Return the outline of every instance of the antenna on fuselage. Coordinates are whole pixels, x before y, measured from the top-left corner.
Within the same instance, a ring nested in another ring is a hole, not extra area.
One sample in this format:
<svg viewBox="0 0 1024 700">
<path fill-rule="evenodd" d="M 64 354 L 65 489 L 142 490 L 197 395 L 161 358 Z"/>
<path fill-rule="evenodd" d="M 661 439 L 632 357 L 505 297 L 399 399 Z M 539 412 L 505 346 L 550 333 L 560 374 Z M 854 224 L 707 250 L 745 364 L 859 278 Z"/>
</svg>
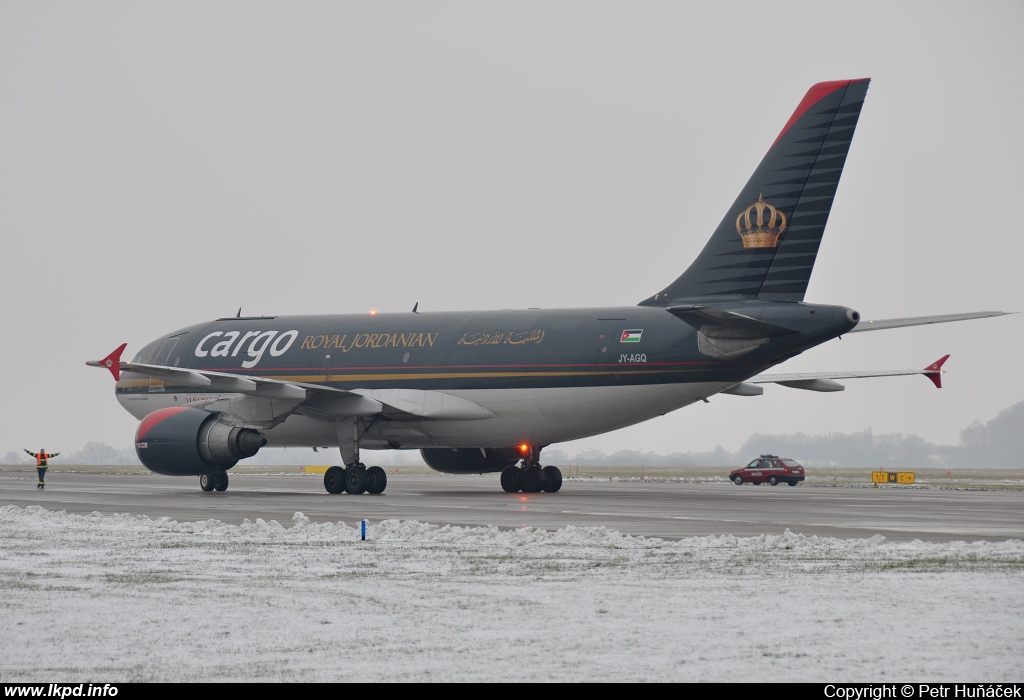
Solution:
<svg viewBox="0 0 1024 700">
<path fill-rule="evenodd" d="M 418 313 L 418 302 L 416 302 L 412 310 L 412 313 Z"/>
<path fill-rule="evenodd" d="M 236 314 L 236 318 L 240 318 L 241 316 L 241 308 L 240 306 Z"/>
</svg>

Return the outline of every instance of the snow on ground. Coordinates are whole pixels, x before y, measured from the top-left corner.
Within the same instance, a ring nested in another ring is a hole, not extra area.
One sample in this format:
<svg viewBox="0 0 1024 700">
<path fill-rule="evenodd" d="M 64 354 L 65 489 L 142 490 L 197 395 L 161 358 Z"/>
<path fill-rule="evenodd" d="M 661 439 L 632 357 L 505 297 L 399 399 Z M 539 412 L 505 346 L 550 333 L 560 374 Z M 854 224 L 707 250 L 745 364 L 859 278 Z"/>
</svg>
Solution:
<svg viewBox="0 0 1024 700">
<path fill-rule="evenodd" d="M 5 681 L 594 681 L 1019 681 L 1024 675 L 1024 542 L 889 543 L 882 537 L 852 540 L 800 536 L 697 537 L 674 542 L 626 536 L 606 528 L 544 530 L 444 527 L 409 521 L 373 522 L 363 543 L 358 523 L 313 523 L 297 512 L 291 522 L 182 522 L 125 515 L 73 515 L 33 507 L 0 506 L 0 676 Z"/>
</svg>

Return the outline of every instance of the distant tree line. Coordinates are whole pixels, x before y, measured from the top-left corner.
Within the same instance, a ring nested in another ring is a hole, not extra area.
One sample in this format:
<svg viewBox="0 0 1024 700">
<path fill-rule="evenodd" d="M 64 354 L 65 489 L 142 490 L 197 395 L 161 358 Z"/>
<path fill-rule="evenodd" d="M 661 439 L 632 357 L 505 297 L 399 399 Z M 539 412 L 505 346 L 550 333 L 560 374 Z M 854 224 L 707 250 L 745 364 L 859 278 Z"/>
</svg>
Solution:
<svg viewBox="0 0 1024 700">
<path fill-rule="evenodd" d="M 543 461 L 558 465 L 609 466 L 643 465 L 659 466 L 741 466 L 760 454 L 769 453 L 791 457 L 810 467 L 834 466 L 849 467 L 902 467 L 1017 468 L 1024 466 L 1024 401 L 1009 407 L 987 422 L 975 421 L 961 431 L 959 445 L 936 445 L 916 435 L 893 434 L 875 435 L 871 429 L 851 434 L 806 435 L 801 433 L 785 435 L 751 435 L 737 452 L 729 452 L 720 446 L 709 452 L 680 452 L 664 455 L 641 451 L 620 451 L 607 455 L 597 450 L 588 450 L 572 456 L 558 449 L 544 450 Z"/>
</svg>

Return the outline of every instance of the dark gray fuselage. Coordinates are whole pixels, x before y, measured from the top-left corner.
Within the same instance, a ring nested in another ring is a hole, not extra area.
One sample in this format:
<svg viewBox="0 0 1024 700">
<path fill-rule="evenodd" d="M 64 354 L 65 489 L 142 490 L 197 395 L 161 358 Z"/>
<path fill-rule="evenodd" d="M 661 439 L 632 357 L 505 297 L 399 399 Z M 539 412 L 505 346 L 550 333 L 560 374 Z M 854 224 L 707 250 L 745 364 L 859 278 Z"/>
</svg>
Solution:
<svg viewBox="0 0 1024 700">
<path fill-rule="evenodd" d="M 742 339 L 751 333 L 733 333 L 662 308 L 641 306 L 576 309 L 535 309 L 498 311 L 226 318 L 185 328 L 153 341 L 135 356 L 134 362 L 225 372 L 356 391 L 417 389 L 462 397 L 491 411 L 493 419 L 407 421 L 400 427 L 380 423 L 366 435 L 364 446 L 383 448 L 508 446 L 524 442 L 541 445 L 583 437 L 634 424 L 729 388 L 794 355 L 848 331 L 856 324 L 845 307 L 782 302 L 717 300 L 713 308 L 758 320 L 782 331 L 749 343 Z M 208 390 L 180 386 L 127 372 L 116 385 L 117 397 L 138 418 L 167 405 L 201 404 L 214 398 Z M 271 445 L 336 445 L 335 430 L 328 419 L 302 411 L 265 433 Z"/>
</svg>

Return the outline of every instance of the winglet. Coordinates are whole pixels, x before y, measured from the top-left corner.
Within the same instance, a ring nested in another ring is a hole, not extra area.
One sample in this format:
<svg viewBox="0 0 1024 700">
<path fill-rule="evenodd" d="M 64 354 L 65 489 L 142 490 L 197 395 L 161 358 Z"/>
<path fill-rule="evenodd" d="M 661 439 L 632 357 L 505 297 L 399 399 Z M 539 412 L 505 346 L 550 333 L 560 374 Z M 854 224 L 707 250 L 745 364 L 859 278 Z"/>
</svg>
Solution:
<svg viewBox="0 0 1024 700">
<path fill-rule="evenodd" d="M 127 344 L 123 343 L 106 357 L 98 361 L 87 361 L 86 365 L 90 366 L 103 367 L 107 368 L 111 373 L 117 382 L 120 378 L 121 363 L 120 360 L 121 355 Z"/>
<path fill-rule="evenodd" d="M 948 353 L 935 362 L 923 369 L 923 374 L 932 381 L 936 388 L 941 388 L 941 376 L 943 372 L 941 368 L 950 355 Z"/>
</svg>

